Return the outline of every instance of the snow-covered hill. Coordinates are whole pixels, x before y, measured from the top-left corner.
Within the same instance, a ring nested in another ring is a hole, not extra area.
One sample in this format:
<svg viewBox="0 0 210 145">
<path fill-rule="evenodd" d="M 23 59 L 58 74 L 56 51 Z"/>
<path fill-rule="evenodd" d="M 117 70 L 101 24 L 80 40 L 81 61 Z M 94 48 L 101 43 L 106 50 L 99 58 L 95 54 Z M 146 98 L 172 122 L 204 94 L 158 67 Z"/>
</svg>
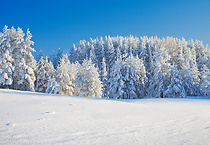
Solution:
<svg viewBox="0 0 210 145">
<path fill-rule="evenodd" d="M 163 144 L 197 144 L 210 144 L 210 99 L 202 98 L 168 99 L 151 99 L 129 100 L 113 100 L 86 98 L 67 96 L 51 95 L 27 92 L 4 90 L 0 89 L 0 144 L 105 144 Z"/>
</svg>

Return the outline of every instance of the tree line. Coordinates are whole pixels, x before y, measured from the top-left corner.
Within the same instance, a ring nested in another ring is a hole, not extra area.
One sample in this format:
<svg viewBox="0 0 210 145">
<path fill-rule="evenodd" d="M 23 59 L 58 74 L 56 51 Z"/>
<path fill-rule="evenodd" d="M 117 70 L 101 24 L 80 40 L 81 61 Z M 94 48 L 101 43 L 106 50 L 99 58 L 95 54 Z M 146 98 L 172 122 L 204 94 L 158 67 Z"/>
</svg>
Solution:
<svg viewBox="0 0 210 145">
<path fill-rule="evenodd" d="M 31 53 L 36 50 L 30 46 L 33 45 L 32 36 L 28 29 L 25 35 L 21 28 L 15 29 L 13 26 L 10 30 L 6 25 L 0 35 L 0 87 L 21 90 L 33 91 L 45 93 L 69 95 L 95 97 L 99 98 L 103 97 L 121 99 L 132 99 L 141 98 L 146 96 L 157 97 L 180 97 L 200 95 L 210 96 L 210 51 L 207 46 L 204 46 L 202 41 L 196 40 L 188 40 L 169 37 L 165 38 L 151 37 L 136 37 L 132 36 L 124 37 L 120 36 L 114 37 L 107 36 L 94 39 L 90 38 L 89 41 L 82 40 L 76 45 L 73 44 L 73 52 L 66 54 L 59 50 L 57 54 L 53 53 L 48 57 L 44 58 L 42 54 L 37 54 L 35 59 Z"/>
</svg>

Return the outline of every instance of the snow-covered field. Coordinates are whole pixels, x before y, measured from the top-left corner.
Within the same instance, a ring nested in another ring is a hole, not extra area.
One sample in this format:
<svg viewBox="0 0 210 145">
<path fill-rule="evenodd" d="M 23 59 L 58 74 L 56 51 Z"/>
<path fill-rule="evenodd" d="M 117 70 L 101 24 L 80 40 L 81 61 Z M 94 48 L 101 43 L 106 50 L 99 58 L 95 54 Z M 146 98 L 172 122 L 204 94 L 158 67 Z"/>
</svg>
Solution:
<svg viewBox="0 0 210 145">
<path fill-rule="evenodd" d="M 99 99 L 65 96 L 41 94 L 37 93 L 25 92 L 0 89 L 0 144 L 86 144 L 102 144 L 106 145 L 113 144 L 168 144 L 187 144 L 191 145 L 206 144 L 210 144 L 210 99 L 203 98 L 167 99 L 155 99 L 125 100 L 117 100 Z"/>
</svg>

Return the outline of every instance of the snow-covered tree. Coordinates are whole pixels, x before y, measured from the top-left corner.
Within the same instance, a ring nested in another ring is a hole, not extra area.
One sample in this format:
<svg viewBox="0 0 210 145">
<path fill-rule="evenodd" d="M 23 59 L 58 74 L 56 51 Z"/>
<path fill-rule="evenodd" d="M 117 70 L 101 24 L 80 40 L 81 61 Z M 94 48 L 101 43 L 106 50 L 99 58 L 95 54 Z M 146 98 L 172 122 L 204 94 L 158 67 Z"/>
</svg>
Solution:
<svg viewBox="0 0 210 145">
<path fill-rule="evenodd" d="M 200 85 L 201 93 L 202 95 L 206 95 L 206 96 L 210 95 L 210 70 L 205 66 L 207 65 L 203 65 L 201 69 L 201 76 Z"/>
<path fill-rule="evenodd" d="M 124 65 L 123 68 L 123 74 L 124 78 L 123 76 L 124 85 L 123 98 L 121 99 L 137 99 L 138 97 L 137 92 L 136 94 L 136 89 L 135 84 L 138 80 L 138 77 L 134 71 L 135 71 L 134 68 L 129 66 L 130 65 Z"/>
<path fill-rule="evenodd" d="M 206 65 L 208 68 L 209 70 L 210 68 L 210 47 L 207 51 L 207 57 L 208 59 Z"/>
<path fill-rule="evenodd" d="M 94 65 L 91 60 L 91 59 L 87 60 L 84 60 L 81 66 L 79 67 L 78 68 L 77 73 L 75 79 L 75 94 L 76 96 L 91 97 L 101 98 L 102 96 L 102 83 L 99 76 L 98 70 Z"/>
<path fill-rule="evenodd" d="M 103 85 L 103 96 L 106 97 L 107 95 L 107 76 L 106 65 L 105 58 L 103 58 L 102 61 L 100 74 L 102 83 Z"/>
<path fill-rule="evenodd" d="M 45 89 L 47 86 L 46 87 L 47 83 L 46 83 L 47 81 L 45 67 L 45 59 L 44 61 L 43 57 L 42 55 L 38 62 L 36 76 L 36 80 L 35 89 L 37 92 L 41 92 L 45 93 L 45 90 L 47 89 Z"/>
<path fill-rule="evenodd" d="M 109 77 L 110 72 L 111 74 L 111 69 L 114 64 L 116 59 L 115 58 L 115 50 L 112 42 L 110 37 L 108 37 L 107 39 L 106 37 L 105 47 L 104 45 L 105 49 L 105 57 L 106 55 L 105 60 L 108 62 L 106 63 L 107 65 L 108 79 Z"/>
<path fill-rule="evenodd" d="M 196 53 L 195 49 L 191 49 L 189 56 L 190 75 L 192 77 L 193 85 L 192 84 L 193 95 L 199 95 L 200 91 L 199 84 L 200 80 L 199 76 L 200 74 L 197 66 L 196 57 Z M 193 47 L 192 45 L 191 47 Z"/>
<path fill-rule="evenodd" d="M 3 33 L 0 33 L 0 86 L 1 86 L 5 88 L 11 88 L 11 86 L 13 82 L 13 76 L 14 68 L 13 63 L 14 59 L 12 57 L 12 41 L 11 31 L 6 25 L 3 30 Z"/>
<path fill-rule="evenodd" d="M 45 62 L 45 68 L 48 80 L 50 78 L 51 78 L 56 75 L 56 71 L 52 62 L 50 61 L 48 61 L 48 57 L 46 57 Z"/>
<path fill-rule="evenodd" d="M 133 57 L 133 56 L 131 53 L 130 56 L 124 61 L 123 70 L 122 72 L 126 72 L 124 73 L 123 73 L 125 85 L 125 91 L 129 91 L 128 92 L 127 94 L 129 99 L 136 98 L 140 98 L 144 97 L 146 93 L 145 90 L 145 83 L 147 82 L 146 71 L 142 60 L 137 57 L 139 56 Z M 132 96 L 128 94 L 132 94 L 134 96 Z"/>
<path fill-rule="evenodd" d="M 59 66 L 57 67 L 56 76 L 58 84 L 62 87 L 61 88 L 59 92 L 59 94 L 68 95 L 73 95 L 75 90 L 75 84 L 74 80 L 75 82 L 76 69 L 73 63 L 72 65 L 69 60 L 67 55 L 65 54 L 63 54 L 62 58 L 61 58 Z"/>
<path fill-rule="evenodd" d="M 108 81 L 108 88 L 109 88 L 108 92 L 109 98 L 114 98 L 118 99 L 123 98 L 124 90 L 124 84 L 123 77 L 121 72 L 122 68 L 122 65 L 123 63 L 121 59 L 118 59 L 113 66 L 112 70 L 110 74 L 110 77 Z"/>
<path fill-rule="evenodd" d="M 12 58 L 8 50 L 6 50 L 5 53 L 4 52 L 0 59 L 0 86 L 3 86 L 5 88 L 9 88 L 9 86 L 11 86 L 13 82 L 13 76 L 12 78 L 14 68 L 12 64 L 13 59 Z"/>
<path fill-rule="evenodd" d="M 13 51 L 12 51 L 14 62 L 14 79 L 13 83 L 14 89 L 23 90 L 27 90 L 34 91 L 34 86 L 35 78 L 34 67 L 33 62 L 35 62 L 35 60 L 32 54 L 33 51 L 35 51 L 31 46 L 35 42 L 31 41 L 31 39 L 32 36 L 29 30 L 27 30 L 26 37 L 25 41 L 24 38 L 24 34 L 21 28 L 18 28 L 17 31 L 12 27 L 11 31 L 12 39 L 12 45 Z"/>
<path fill-rule="evenodd" d="M 193 78 L 190 67 L 190 58 L 191 60 L 190 56 L 191 56 L 190 52 L 190 48 L 186 47 L 186 44 L 185 47 L 182 43 L 183 50 L 183 54 L 180 62 L 179 63 L 180 68 L 179 73 L 182 78 L 182 82 L 185 89 L 186 95 L 193 95 Z"/>
<path fill-rule="evenodd" d="M 49 78 L 48 81 L 47 86 L 46 93 L 53 94 L 59 94 L 59 90 L 61 89 L 61 86 L 59 85 L 54 77 L 55 76 L 53 76 Z"/>
<path fill-rule="evenodd" d="M 82 42 L 82 39 L 77 47 L 76 48 L 75 44 L 73 44 L 73 48 L 74 50 L 71 56 L 71 62 L 76 62 L 77 61 L 81 64 L 86 57 L 87 55 L 87 48 L 85 44 L 86 41 L 84 39 Z"/>
<path fill-rule="evenodd" d="M 151 82 L 149 90 L 148 88 L 150 96 L 158 98 L 156 97 L 163 97 L 163 94 L 165 90 L 164 81 L 164 75 L 162 71 L 162 66 L 160 62 L 156 62 L 155 65 L 156 66 L 154 70 L 155 73 L 152 80 L 149 82 Z"/>
<path fill-rule="evenodd" d="M 43 57 L 42 55 L 39 61 L 37 66 L 36 79 L 36 91 L 44 93 L 46 93 L 46 91 L 48 84 L 48 80 L 53 77 L 55 76 L 55 70 L 53 65 L 52 62 L 48 62 L 48 58 L 46 57 L 45 61 L 43 58 Z"/>
<path fill-rule="evenodd" d="M 189 63 L 187 61 L 183 61 L 185 62 L 182 62 L 182 68 L 179 72 L 180 76 L 181 74 L 182 79 L 182 83 L 184 87 L 185 91 L 187 95 L 192 95 L 193 93 L 193 86 L 192 88 L 193 84 L 193 80 L 189 69 Z"/>
<path fill-rule="evenodd" d="M 166 51 L 163 46 L 164 45 L 157 46 L 156 44 L 155 49 L 153 53 L 154 53 L 153 59 L 154 58 L 153 64 L 152 68 L 154 73 L 152 78 L 149 81 L 149 87 L 147 89 L 147 94 L 153 97 L 163 97 L 163 95 L 166 89 L 166 81 L 164 80 L 167 80 L 168 72 L 169 72 L 167 67 L 167 63 L 166 63 L 168 59 L 169 59 Z"/>
<path fill-rule="evenodd" d="M 172 74 L 170 84 L 167 88 L 168 89 L 164 92 L 164 96 L 167 97 L 184 97 L 186 96 L 183 84 L 182 83 L 182 79 L 178 72 L 178 69 L 176 67 L 172 70 Z"/>
<path fill-rule="evenodd" d="M 108 83 L 109 83 L 109 96 L 110 98 L 125 99 L 133 99 L 140 98 L 144 96 L 145 96 L 145 81 L 147 80 L 145 68 L 143 62 L 138 57 L 133 57 L 132 53 L 130 56 L 123 61 L 123 60 L 119 58 L 115 63 L 113 66 Z"/>
<path fill-rule="evenodd" d="M 204 66 L 202 65 L 206 65 L 208 60 L 208 48 L 207 50 L 208 44 L 205 48 L 201 41 L 197 40 L 193 43 L 195 44 L 194 48 L 195 47 L 194 49 L 196 50 L 196 60 L 199 71 L 201 71 L 201 70 Z"/>
<path fill-rule="evenodd" d="M 93 45 L 91 45 L 90 49 L 91 47 L 90 52 L 90 57 L 93 63 L 93 65 L 94 63 L 96 67 L 98 64 L 97 57 L 96 59 L 95 49 Z M 86 57 L 86 59 L 87 59 L 87 58 Z"/>
</svg>

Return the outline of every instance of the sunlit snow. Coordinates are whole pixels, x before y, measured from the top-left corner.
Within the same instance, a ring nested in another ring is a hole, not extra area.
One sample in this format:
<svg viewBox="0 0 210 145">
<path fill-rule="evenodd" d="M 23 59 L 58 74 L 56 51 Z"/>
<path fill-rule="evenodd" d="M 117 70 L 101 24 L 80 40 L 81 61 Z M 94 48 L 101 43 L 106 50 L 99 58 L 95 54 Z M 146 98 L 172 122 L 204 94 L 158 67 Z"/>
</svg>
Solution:
<svg viewBox="0 0 210 145">
<path fill-rule="evenodd" d="M 106 145 L 113 144 L 171 144 L 187 144 L 191 145 L 206 144 L 210 144 L 210 99 L 204 97 L 202 98 L 195 98 L 191 97 L 174 99 L 170 98 L 158 99 L 151 98 L 147 99 L 125 100 L 99 99 L 79 97 L 42 94 L 29 92 L 13 91 L 12 90 L 0 89 L 0 144 L 86 144 L 102 144 Z"/>
</svg>

